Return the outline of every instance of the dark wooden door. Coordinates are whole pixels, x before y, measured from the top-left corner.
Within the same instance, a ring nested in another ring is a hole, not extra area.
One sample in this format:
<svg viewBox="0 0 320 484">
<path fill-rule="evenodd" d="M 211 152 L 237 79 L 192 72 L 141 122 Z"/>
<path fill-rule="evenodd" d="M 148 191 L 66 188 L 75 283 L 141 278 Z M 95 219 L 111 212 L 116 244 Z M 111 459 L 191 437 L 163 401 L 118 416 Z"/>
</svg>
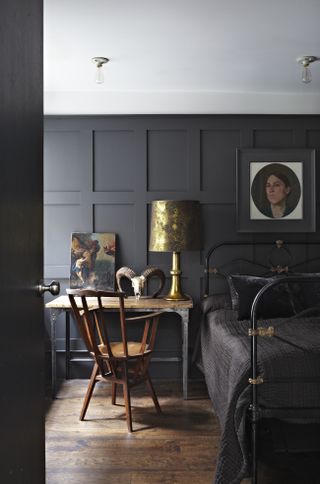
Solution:
<svg viewBox="0 0 320 484">
<path fill-rule="evenodd" d="M 36 284 L 42 276 L 43 264 L 43 228 L 42 224 L 43 202 L 43 106 L 42 57 L 42 0 L 1 0 L 0 13 L 0 54 L 1 64 L 0 89 L 0 302 L 0 482 L 6 484 L 16 483 L 27 484 L 45 483 L 44 434 L 44 345 L 43 300 L 36 292 Z"/>
</svg>

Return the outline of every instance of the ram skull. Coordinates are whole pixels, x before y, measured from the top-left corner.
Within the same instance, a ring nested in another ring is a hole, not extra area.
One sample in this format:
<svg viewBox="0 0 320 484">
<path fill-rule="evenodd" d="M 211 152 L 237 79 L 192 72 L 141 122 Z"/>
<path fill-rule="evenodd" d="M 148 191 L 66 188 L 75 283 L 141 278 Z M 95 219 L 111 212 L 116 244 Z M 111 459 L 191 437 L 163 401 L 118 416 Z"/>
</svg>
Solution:
<svg viewBox="0 0 320 484">
<path fill-rule="evenodd" d="M 150 266 L 145 269 L 142 274 L 137 276 L 131 268 L 127 267 L 122 267 L 117 271 L 116 275 L 117 285 L 119 290 L 123 291 L 121 284 L 121 279 L 124 277 L 130 280 L 131 282 L 136 299 L 140 299 L 144 289 L 147 280 L 153 277 L 158 277 L 160 281 L 159 288 L 152 294 L 151 298 L 156 298 L 163 288 L 165 283 L 165 277 L 164 272 L 160 269 L 154 266 Z"/>
</svg>

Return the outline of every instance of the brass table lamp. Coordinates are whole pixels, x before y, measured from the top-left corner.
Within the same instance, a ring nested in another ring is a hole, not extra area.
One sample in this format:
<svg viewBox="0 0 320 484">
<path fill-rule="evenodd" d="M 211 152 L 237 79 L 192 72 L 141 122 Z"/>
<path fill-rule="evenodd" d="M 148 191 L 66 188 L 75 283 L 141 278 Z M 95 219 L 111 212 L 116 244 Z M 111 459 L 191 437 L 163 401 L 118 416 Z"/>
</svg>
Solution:
<svg viewBox="0 0 320 484">
<path fill-rule="evenodd" d="M 200 217 L 200 202 L 191 200 L 176 201 L 170 200 L 152 201 L 151 227 L 150 236 L 149 250 L 157 252 L 173 252 L 172 267 L 170 272 L 172 279 L 170 292 L 165 297 L 166 300 L 185 300 L 189 298 L 182 291 L 181 287 L 180 252 L 183 250 L 199 250 L 201 245 L 200 228 L 201 224 Z"/>
</svg>

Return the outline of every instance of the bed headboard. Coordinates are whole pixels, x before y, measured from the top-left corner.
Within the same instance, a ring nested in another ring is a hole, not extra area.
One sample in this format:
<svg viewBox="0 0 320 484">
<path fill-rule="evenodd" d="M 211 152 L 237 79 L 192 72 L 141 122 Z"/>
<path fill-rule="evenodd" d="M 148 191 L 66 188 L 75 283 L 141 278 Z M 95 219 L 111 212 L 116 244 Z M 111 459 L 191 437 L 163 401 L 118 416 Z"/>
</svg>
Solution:
<svg viewBox="0 0 320 484">
<path fill-rule="evenodd" d="M 223 279 L 230 274 L 240 274 L 267 275 L 300 272 L 320 272 L 320 242 L 293 242 L 289 244 L 285 244 L 283 240 L 277 240 L 273 243 L 267 242 L 224 242 L 211 247 L 207 253 L 205 260 L 204 279 L 205 280 L 203 297 L 207 297 L 210 293 L 210 284 L 213 279 L 216 281 L 221 275 Z M 221 284 L 217 284 L 219 293 L 219 286 L 221 289 Z"/>
</svg>

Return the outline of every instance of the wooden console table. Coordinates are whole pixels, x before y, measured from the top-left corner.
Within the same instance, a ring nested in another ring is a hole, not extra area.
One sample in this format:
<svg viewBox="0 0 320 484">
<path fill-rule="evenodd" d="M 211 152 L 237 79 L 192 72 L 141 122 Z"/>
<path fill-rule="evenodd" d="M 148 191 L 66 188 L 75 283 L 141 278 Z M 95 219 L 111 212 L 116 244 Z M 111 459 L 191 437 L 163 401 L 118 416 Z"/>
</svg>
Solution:
<svg viewBox="0 0 320 484">
<path fill-rule="evenodd" d="M 183 386 L 183 396 L 186 400 L 188 396 L 188 335 L 189 311 L 193 306 L 193 302 L 191 298 L 185 301 L 168 301 L 162 298 L 153 298 L 143 297 L 138 300 L 132 296 L 125 299 L 125 310 L 132 312 L 152 312 L 156 311 L 171 312 L 177 313 L 181 317 L 182 331 L 182 364 Z M 51 334 L 51 352 L 52 374 L 52 394 L 54 398 L 56 394 L 56 382 L 57 378 L 56 369 L 56 324 L 58 316 L 64 312 L 66 316 L 66 379 L 70 378 L 70 319 L 71 307 L 68 296 L 59 296 L 44 306 L 50 310 Z M 116 312 L 119 307 L 117 298 L 109 298 L 103 303 L 105 311 Z M 168 361 L 164 357 L 161 361 Z M 91 307 L 95 304 L 93 300 Z"/>
</svg>

